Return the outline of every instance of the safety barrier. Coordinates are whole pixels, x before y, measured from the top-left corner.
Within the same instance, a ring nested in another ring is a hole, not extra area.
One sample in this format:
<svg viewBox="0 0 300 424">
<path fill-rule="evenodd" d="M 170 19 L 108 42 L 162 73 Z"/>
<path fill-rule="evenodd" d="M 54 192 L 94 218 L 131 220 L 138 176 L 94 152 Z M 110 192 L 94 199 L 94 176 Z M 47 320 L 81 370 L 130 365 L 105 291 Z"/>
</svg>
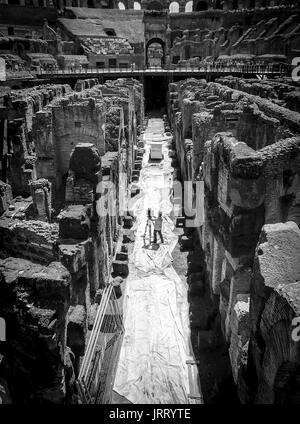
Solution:
<svg viewBox="0 0 300 424">
<path fill-rule="evenodd" d="M 120 312 L 113 285 L 109 284 L 104 288 L 100 304 L 98 308 L 94 324 L 82 362 L 77 382 L 78 395 L 82 403 L 95 404 L 99 404 L 110 403 L 110 398 L 113 384 L 114 368 L 116 364 L 121 340 L 124 329 L 123 325 L 122 316 Z"/>
<path fill-rule="evenodd" d="M 52 70 L 40 70 L 37 74 L 38 76 L 49 75 L 55 76 L 64 75 L 83 75 L 120 74 L 151 74 L 155 73 L 164 74 L 180 73 L 211 74 L 277 74 L 289 74 L 292 68 L 288 65 L 281 64 L 259 65 L 235 65 L 230 66 L 212 65 L 205 65 L 196 66 L 185 64 L 179 66 L 174 65 L 159 67 L 134 67 L 128 68 L 124 67 L 102 68 L 81 68 Z"/>
</svg>

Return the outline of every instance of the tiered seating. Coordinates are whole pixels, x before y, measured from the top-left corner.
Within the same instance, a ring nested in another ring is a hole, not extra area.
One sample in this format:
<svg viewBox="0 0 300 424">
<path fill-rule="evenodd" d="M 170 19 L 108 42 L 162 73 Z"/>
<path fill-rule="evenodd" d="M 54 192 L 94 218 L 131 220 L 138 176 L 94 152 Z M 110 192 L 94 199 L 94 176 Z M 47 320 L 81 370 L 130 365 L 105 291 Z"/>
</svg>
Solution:
<svg viewBox="0 0 300 424">
<path fill-rule="evenodd" d="M 113 54 L 119 55 L 126 54 L 132 54 L 133 52 L 132 46 L 130 44 L 126 39 L 122 38 L 111 38 L 105 37 L 103 38 L 88 38 L 81 41 L 82 46 L 86 49 L 89 53 L 106 55 Z"/>
</svg>

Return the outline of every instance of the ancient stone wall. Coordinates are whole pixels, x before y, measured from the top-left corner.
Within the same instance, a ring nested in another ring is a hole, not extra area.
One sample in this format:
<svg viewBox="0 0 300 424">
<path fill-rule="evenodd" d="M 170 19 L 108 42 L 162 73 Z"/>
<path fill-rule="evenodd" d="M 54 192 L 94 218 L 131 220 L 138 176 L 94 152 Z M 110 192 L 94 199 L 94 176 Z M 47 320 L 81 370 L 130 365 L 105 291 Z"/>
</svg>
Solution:
<svg viewBox="0 0 300 424">
<path fill-rule="evenodd" d="M 0 316 L 6 320 L 7 330 L 7 341 L 0 367 L 0 372 L 14 402 L 30 403 L 38 401 L 56 403 L 74 402 L 74 382 L 79 370 L 80 360 L 85 352 L 88 330 L 92 328 L 95 315 L 101 296 L 101 291 L 110 280 L 123 218 L 125 197 L 131 177 L 139 128 L 143 120 L 143 92 L 140 82 L 122 79 L 99 86 L 98 80 L 78 81 L 74 92 L 67 86 L 42 87 L 34 89 L 31 98 L 28 92 L 12 92 L 13 102 L 8 98 L 1 112 L 8 121 L 8 137 L 4 137 L 4 147 L 10 155 L 7 164 L 7 179 L 10 184 L 1 182 L 0 251 Z M 24 163 L 30 152 L 32 158 L 30 172 L 26 179 L 16 166 Z M 35 369 L 44 369 L 43 373 L 36 373 Z M 9 143 L 15 144 L 13 150 Z"/>
<path fill-rule="evenodd" d="M 300 358 L 299 341 L 292 337 L 294 328 L 292 321 L 300 315 L 299 305 L 300 271 L 299 263 L 300 237 L 299 223 L 291 222 L 265 225 L 262 230 L 255 254 L 252 279 L 249 323 L 250 337 L 249 358 L 247 371 L 250 378 L 250 393 L 254 402 L 262 404 L 271 404 L 275 403 L 280 405 L 293 404 L 299 404 L 300 394 L 299 382 Z"/>
<path fill-rule="evenodd" d="M 33 123 L 36 119 L 36 115 L 44 108 L 55 98 L 60 97 L 72 90 L 68 85 L 47 85 L 23 90 L 13 90 L 3 97 L 4 108 L 1 111 L 1 119 L 3 123 L 4 133 L 2 134 L 4 147 L 1 153 L 2 169 L 2 179 L 9 183 L 12 189 L 15 194 L 29 194 L 29 180 L 37 178 L 35 149 L 36 145 L 33 141 L 34 138 L 38 139 Z M 47 119 L 45 123 L 48 132 L 51 131 Z M 50 137 L 46 133 L 45 136 Z"/>
<path fill-rule="evenodd" d="M 216 79 L 216 82 L 234 89 L 258 96 L 270 100 L 274 103 L 296 112 L 300 112 L 300 105 L 299 98 L 300 100 L 299 90 L 296 83 L 289 77 L 272 79 L 258 81 L 257 79 L 246 79 L 229 76 Z"/>
<path fill-rule="evenodd" d="M 277 369 L 269 376 L 261 361 L 264 349 L 279 350 L 277 358 L 283 358 L 286 346 L 291 346 L 291 356 L 296 346 L 291 341 L 272 347 L 268 337 L 263 348 L 261 343 L 258 326 L 253 324 L 254 308 L 262 309 L 255 294 L 258 277 L 255 268 L 255 255 L 260 255 L 256 249 L 259 240 L 265 240 L 264 231 L 269 228 L 276 233 L 277 223 L 293 222 L 293 224 L 281 224 L 289 236 L 289 225 L 296 231 L 300 223 L 300 174 L 299 170 L 300 128 L 300 115 L 269 100 L 216 83 L 193 80 L 186 80 L 170 86 L 170 106 L 169 111 L 174 132 L 174 141 L 182 179 L 203 180 L 205 185 L 205 220 L 196 238 L 191 239 L 191 245 L 195 252 L 193 260 L 202 262 L 202 272 L 193 278 L 193 285 L 205 284 L 212 300 L 219 310 L 220 326 L 227 345 L 234 379 L 242 402 L 261 402 L 274 403 L 276 396 L 273 391 L 278 391 L 283 399 L 284 395 L 274 382 Z M 190 150 L 192 157 L 192 173 L 185 149 L 191 138 L 192 144 Z M 289 261 L 293 261 L 293 253 L 299 257 L 299 246 L 282 254 L 289 256 Z M 291 331 L 293 311 L 289 311 L 287 320 L 285 334 Z M 282 269 L 282 279 L 287 285 L 289 280 L 289 270 Z M 272 249 L 283 244 L 275 236 L 272 240 Z M 278 369 L 285 364 L 285 359 L 276 359 Z M 210 328 L 215 328 L 217 317 L 210 323 Z M 298 358 L 290 367 L 298 367 Z M 261 320 L 261 312 L 255 312 L 256 316 Z M 199 326 L 200 339 L 204 327 Z M 257 378 L 256 382 L 250 381 L 254 374 Z M 186 231 L 190 238 L 193 230 Z M 250 371 L 251 360 L 255 362 Z M 278 301 L 285 305 L 285 299 Z M 299 287 L 296 276 L 294 282 Z"/>
</svg>

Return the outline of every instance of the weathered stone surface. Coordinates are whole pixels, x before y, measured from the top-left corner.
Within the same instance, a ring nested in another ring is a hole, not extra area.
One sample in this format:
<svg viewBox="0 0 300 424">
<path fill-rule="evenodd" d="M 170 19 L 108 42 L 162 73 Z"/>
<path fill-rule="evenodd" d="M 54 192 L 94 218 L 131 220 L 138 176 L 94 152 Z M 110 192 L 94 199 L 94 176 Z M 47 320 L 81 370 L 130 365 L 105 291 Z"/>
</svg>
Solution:
<svg viewBox="0 0 300 424">
<path fill-rule="evenodd" d="M 257 250 L 257 272 L 259 272 L 263 279 L 263 283 L 266 288 L 274 288 L 282 284 L 286 285 L 287 284 L 294 283 L 300 279 L 300 263 L 299 259 L 300 245 L 300 231 L 298 226 L 293 222 L 264 225 Z"/>
<path fill-rule="evenodd" d="M 202 329 L 216 334 L 220 328 L 228 345 L 233 375 L 241 402 L 277 403 L 298 398 L 296 381 L 286 369 L 298 369 L 298 360 L 291 356 L 295 351 L 286 338 L 295 312 L 291 304 L 297 304 L 300 247 L 299 242 L 299 177 L 300 115 L 287 109 L 283 98 L 287 88 L 279 87 L 280 81 L 271 83 L 225 78 L 216 83 L 189 79 L 170 86 L 171 93 L 169 109 L 174 135 L 180 180 L 192 178 L 204 181 L 205 191 L 204 205 L 205 215 L 203 226 L 194 231 L 200 238 L 187 242 L 188 249 L 195 249 L 188 257 L 189 283 L 199 268 L 200 274 L 195 280 L 203 282 L 204 289 L 191 285 L 188 295 L 205 297 L 210 292 L 212 304 L 218 309 L 218 315 L 205 321 L 214 307 L 205 312 L 196 307 L 191 317 Z M 271 341 L 268 333 L 273 320 L 267 311 L 273 311 L 276 323 L 284 307 L 286 311 L 285 323 L 280 324 L 275 332 L 286 334 L 281 345 L 279 340 Z M 192 151 L 186 151 L 186 137 L 190 130 L 192 122 Z M 280 312 L 269 304 L 275 295 Z M 295 390 L 295 396 L 287 389 L 289 377 Z M 283 355 L 292 364 L 287 366 L 281 364 Z M 287 296 L 286 289 L 295 285 L 294 289 Z M 188 154 L 192 155 L 192 172 Z M 202 336 L 198 333 L 197 347 Z M 200 249 L 202 256 L 195 254 Z M 264 360 L 271 371 L 267 371 Z"/>
<path fill-rule="evenodd" d="M 126 278 L 128 275 L 129 271 L 128 266 L 128 262 L 126 261 L 116 260 L 112 262 L 113 270 L 113 275 L 116 276 L 120 276 L 124 278 Z"/>
<path fill-rule="evenodd" d="M 89 208 L 82 205 L 71 205 L 60 212 L 59 218 L 59 234 L 61 238 L 66 239 L 70 238 L 72 239 L 83 240 L 89 238 L 90 224 L 90 217 Z"/>
<path fill-rule="evenodd" d="M 13 388 L 12 395 L 14 402 L 30 403 L 32 398 L 62 404 L 65 394 L 64 356 L 66 324 L 66 315 L 70 297 L 70 276 L 68 272 L 60 263 L 54 262 L 47 267 L 21 259 L 8 258 L 0 262 L 0 302 L 1 314 L 5 318 L 9 332 L 6 344 L 9 348 L 10 354 L 3 359 L 8 367 L 6 372 L 7 378 Z M 38 370 L 43 366 L 43 374 Z M 26 394 L 23 390 L 27 387 Z M 47 373 L 47 379 L 43 378 Z"/>
<path fill-rule="evenodd" d="M 31 260 L 38 263 L 48 264 L 52 261 L 56 261 L 56 251 L 54 245 L 58 238 L 58 224 L 50 224 L 40 221 L 10 219 L 4 215 L 0 220 L 1 248 L 3 254 L 10 255 Z M 29 239 L 31 243 L 27 243 Z"/>
<path fill-rule="evenodd" d="M 51 215 L 52 211 L 51 202 L 51 184 L 48 180 L 44 179 L 41 179 L 30 182 L 30 189 L 33 202 L 36 214 L 36 218 L 42 221 L 51 222 Z"/>
<path fill-rule="evenodd" d="M 96 173 L 100 171 L 101 167 L 101 159 L 97 147 L 90 143 L 78 143 L 74 150 L 71 154 L 70 161 L 70 169 L 75 173 L 77 177 L 83 177 L 89 180 L 90 179 L 94 181 Z"/>
<path fill-rule="evenodd" d="M 182 236 L 180 240 L 180 250 L 183 252 L 189 251 L 193 250 L 194 245 L 193 243 L 193 239 L 191 237 L 183 236 Z"/>
<path fill-rule="evenodd" d="M 67 344 L 72 350 L 74 352 L 78 355 L 82 356 L 84 354 L 85 346 L 86 333 L 87 329 L 86 311 L 84 305 L 71 306 L 68 312 L 68 319 Z"/>
<path fill-rule="evenodd" d="M 6 211 L 11 203 L 13 198 L 12 193 L 11 186 L 10 188 L 9 184 L 5 184 L 4 182 L 0 181 L 0 214 L 1 214 Z"/>
<path fill-rule="evenodd" d="M 52 85 L 16 92 L 4 103 L 0 92 L 1 113 L 0 134 L 4 155 L 2 170 L 9 184 L 2 184 L 0 211 L 1 258 L 5 258 L 0 265 L 0 313 L 14 330 L 9 336 L 12 355 L 4 358 L 5 379 L 12 390 L 11 395 L 14 402 L 32 402 L 69 403 L 73 401 L 74 383 L 86 345 L 87 327 L 91 328 L 100 299 L 97 293 L 105 287 L 115 267 L 125 276 L 128 272 L 126 245 L 118 255 L 119 264 L 112 265 L 120 229 L 126 192 L 133 168 L 137 175 L 140 171 L 144 152 L 142 144 L 136 149 L 139 128 L 143 121 L 142 85 L 134 79 L 119 79 L 100 85 L 98 80 L 77 81 L 74 93 L 70 87 Z M 134 242 L 133 231 L 124 230 L 125 241 Z M 12 193 L 32 195 L 25 199 L 20 196 L 13 199 Z M 114 286 L 117 297 L 123 295 L 119 285 Z M 116 189 L 116 198 L 113 197 L 112 186 Z"/>
<path fill-rule="evenodd" d="M 249 305 L 250 295 L 238 295 L 237 301 L 233 309 L 233 312 L 231 318 L 231 336 L 229 352 L 233 373 L 233 376 L 236 383 L 238 383 L 239 375 L 241 366 L 245 369 L 247 365 L 248 355 L 248 347 L 250 331 L 250 326 Z"/>
<path fill-rule="evenodd" d="M 292 339 L 293 319 L 300 314 L 298 298 L 300 291 L 300 272 L 299 263 L 300 241 L 300 231 L 297 225 L 292 222 L 264 226 L 256 253 L 252 286 L 250 314 L 251 312 L 251 326 L 250 349 L 251 361 L 249 365 L 251 372 L 256 374 L 256 384 L 252 389 L 255 402 L 260 403 L 296 403 L 299 399 L 298 395 L 296 370 L 300 363 L 299 349 L 297 349 L 297 343 Z"/>
</svg>

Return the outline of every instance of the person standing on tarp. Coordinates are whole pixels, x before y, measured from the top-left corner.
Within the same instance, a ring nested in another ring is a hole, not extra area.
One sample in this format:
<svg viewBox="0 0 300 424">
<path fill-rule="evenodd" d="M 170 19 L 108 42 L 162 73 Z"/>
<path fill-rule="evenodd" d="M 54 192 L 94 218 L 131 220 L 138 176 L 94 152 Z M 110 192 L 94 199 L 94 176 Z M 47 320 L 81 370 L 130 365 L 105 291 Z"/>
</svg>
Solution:
<svg viewBox="0 0 300 424">
<path fill-rule="evenodd" d="M 152 209 L 148 208 L 147 215 L 147 221 L 144 235 L 144 239 L 146 237 L 147 229 L 149 230 L 149 242 L 151 245 L 151 240 L 152 236 L 151 232 L 152 222 L 151 210 Z"/>
<path fill-rule="evenodd" d="M 159 234 L 161 241 L 161 243 L 165 243 L 164 242 L 162 234 L 162 212 L 159 212 L 159 214 L 157 218 L 155 219 L 154 224 L 154 242 L 156 245 L 157 241 L 157 234 Z"/>
</svg>

